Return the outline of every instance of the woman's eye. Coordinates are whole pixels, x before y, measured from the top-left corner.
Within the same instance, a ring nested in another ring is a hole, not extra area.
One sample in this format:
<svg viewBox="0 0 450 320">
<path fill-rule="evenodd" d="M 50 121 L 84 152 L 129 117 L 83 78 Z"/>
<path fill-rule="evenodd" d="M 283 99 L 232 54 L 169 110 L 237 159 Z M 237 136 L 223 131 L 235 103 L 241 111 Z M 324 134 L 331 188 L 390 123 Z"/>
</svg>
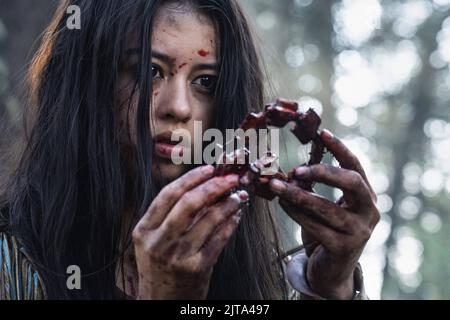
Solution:
<svg viewBox="0 0 450 320">
<path fill-rule="evenodd" d="M 153 80 L 160 78 L 163 78 L 163 73 L 160 67 L 154 64 L 152 66 L 152 76 Z"/>
<path fill-rule="evenodd" d="M 215 76 L 208 76 L 204 75 L 206 76 L 201 76 L 196 79 L 193 83 L 200 86 L 204 89 L 210 92 L 213 92 L 215 89 L 217 81 L 217 77 Z"/>
</svg>

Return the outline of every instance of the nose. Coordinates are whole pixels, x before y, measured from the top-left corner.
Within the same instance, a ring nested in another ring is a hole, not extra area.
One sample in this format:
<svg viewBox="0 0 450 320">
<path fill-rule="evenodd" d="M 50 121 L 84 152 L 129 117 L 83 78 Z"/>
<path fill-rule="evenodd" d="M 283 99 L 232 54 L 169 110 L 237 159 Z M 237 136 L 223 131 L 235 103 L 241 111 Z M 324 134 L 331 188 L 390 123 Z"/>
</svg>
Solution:
<svg viewBox="0 0 450 320">
<path fill-rule="evenodd" d="M 187 83 L 182 79 L 177 79 L 173 78 L 165 84 L 164 88 L 161 88 L 159 95 L 154 99 L 157 118 L 175 122 L 188 122 L 192 117 L 192 110 Z"/>
</svg>

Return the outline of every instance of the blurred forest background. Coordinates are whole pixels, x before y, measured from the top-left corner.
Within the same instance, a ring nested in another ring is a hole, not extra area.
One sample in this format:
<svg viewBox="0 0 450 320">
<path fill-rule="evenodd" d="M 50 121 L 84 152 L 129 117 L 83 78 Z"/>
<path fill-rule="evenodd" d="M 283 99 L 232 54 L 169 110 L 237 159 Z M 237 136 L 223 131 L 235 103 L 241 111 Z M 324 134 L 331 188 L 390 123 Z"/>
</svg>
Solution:
<svg viewBox="0 0 450 320">
<path fill-rule="evenodd" d="M 338 135 L 360 159 L 378 196 L 378 205 L 382 218 L 367 246 L 361 261 L 367 290 L 371 299 L 450 299 L 450 107 L 450 0 L 345 0 L 341 1 L 321 0 L 241 0 L 256 31 L 270 81 L 268 100 L 280 96 L 298 99 L 303 109 L 312 107 L 323 115 L 324 126 Z M 24 76 L 41 34 L 51 17 L 57 4 L 57 0 L 0 0 L 0 157 L 0 176 L 15 158 L 6 157 L 5 150 L 13 148 L 20 132 Z M 304 155 L 291 153 L 299 144 L 286 134 L 286 142 L 282 158 L 282 166 L 291 167 L 299 163 Z M 289 225 L 286 240 L 290 247 L 301 241 L 299 230 Z M 330 197 L 340 196 L 326 189 L 321 190 Z"/>
</svg>

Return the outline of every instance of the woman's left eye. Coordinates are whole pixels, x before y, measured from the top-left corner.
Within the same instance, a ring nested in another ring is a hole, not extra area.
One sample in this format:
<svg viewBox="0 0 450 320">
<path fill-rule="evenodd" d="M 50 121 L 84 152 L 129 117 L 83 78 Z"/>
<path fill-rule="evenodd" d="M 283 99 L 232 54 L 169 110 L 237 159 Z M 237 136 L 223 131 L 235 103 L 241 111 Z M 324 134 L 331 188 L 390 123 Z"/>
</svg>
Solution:
<svg viewBox="0 0 450 320">
<path fill-rule="evenodd" d="M 204 75 L 199 77 L 193 81 L 193 85 L 194 84 L 201 86 L 204 89 L 210 92 L 213 92 L 215 89 L 217 82 L 217 77 L 215 76 Z"/>
</svg>

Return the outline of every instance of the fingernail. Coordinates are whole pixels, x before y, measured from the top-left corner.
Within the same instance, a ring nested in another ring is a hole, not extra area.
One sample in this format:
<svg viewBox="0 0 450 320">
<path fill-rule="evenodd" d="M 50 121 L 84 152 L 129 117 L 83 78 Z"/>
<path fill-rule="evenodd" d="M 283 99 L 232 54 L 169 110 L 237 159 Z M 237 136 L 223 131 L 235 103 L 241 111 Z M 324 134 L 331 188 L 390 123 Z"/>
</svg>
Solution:
<svg viewBox="0 0 450 320">
<path fill-rule="evenodd" d="M 287 187 L 285 183 L 277 179 L 272 179 L 270 183 L 270 186 L 272 190 L 273 191 L 277 194 L 279 194 L 283 193 L 286 189 Z"/>
<path fill-rule="evenodd" d="M 295 175 L 298 177 L 303 177 L 308 173 L 309 169 L 307 167 L 303 166 L 302 167 L 298 167 L 295 171 Z"/>
<path fill-rule="evenodd" d="M 230 199 L 231 199 L 235 202 L 237 203 L 235 204 L 240 204 L 242 202 L 238 193 L 237 192 L 232 194 L 231 193 Z"/>
<path fill-rule="evenodd" d="M 248 195 L 247 191 L 243 190 L 239 190 L 237 193 L 242 203 L 243 202 L 247 202 L 249 199 L 249 193 Z"/>
<path fill-rule="evenodd" d="M 334 134 L 328 130 L 327 129 L 323 129 L 322 131 L 323 133 L 326 137 L 332 139 L 330 138 L 334 138 Z"/>
<path fill-rule="evenodd" d="M 240 201 L 239 207 L 242 208 L 249 206 L 249 195 L 245 190 L 236 191 Z"/>
</svg>

